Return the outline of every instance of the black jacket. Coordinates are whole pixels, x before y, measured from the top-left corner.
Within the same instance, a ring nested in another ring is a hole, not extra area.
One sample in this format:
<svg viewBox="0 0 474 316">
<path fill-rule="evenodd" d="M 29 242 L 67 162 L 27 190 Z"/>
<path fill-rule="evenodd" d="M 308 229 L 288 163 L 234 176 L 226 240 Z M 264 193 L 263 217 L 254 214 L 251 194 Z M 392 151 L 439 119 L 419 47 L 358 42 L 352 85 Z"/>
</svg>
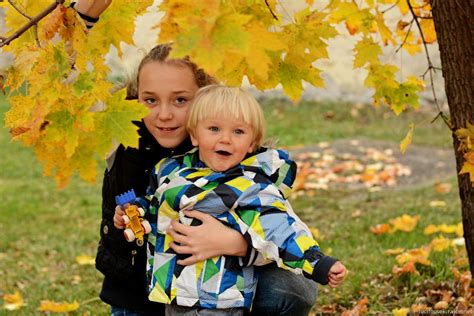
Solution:
<svg viewBox="0 0 474 316">
<path fill-rule="evenodd" d="M 135 122 L 139 129 L 139 149 L 131 148 L 120 145 L 116 151 L 112 166 L 105 172 L 102 191 L 102 220 L 100 228 L 100 238 L 96 260 L 96 268 L 105 275 L 100 297 L 106 304 L 138 311 L 153 311 L 157 315 L 164 315 L 164 305 L 148 301 L 147 297 L 146 260 L 146 246 L 138 246 L 135 242 L 128 243 L 123 236 L 123 230 L 117 230 L 112 223 L 116 204 L 115 196 L 133 188 L 137 196 L 144 195 L 149 182 L 150 172 L 158 161 L 173 154 L 180 154 L 192 149 L 192 144 L 188 138 L 173 151 L 160 146 L 142 122 Z"/>
</svg>

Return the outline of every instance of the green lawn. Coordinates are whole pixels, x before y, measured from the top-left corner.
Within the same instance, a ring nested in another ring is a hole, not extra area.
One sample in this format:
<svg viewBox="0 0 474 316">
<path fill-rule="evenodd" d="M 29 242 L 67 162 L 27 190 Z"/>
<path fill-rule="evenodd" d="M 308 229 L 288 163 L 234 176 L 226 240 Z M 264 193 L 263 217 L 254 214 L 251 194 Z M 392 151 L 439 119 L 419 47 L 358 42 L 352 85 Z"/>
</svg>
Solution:
<svg viewBox="0 0 474 316">
<path fill-rule="evenodd" d="M 57 190 L 53 179 L 42 177 L 42 169 L 34 157 L 32 150 L 10 140 L 8 130 L 2 128 L 0 132 L 0 194 L 4 206 L 0 213 L 0 297 L 19 291 L 23 296 L 27 305 L 11 315 L 31 315 L 36 313 L 41 300 L 77 301 L 82 305 L 75 315 L 96 315 L 107 314 L 109 308 L 97 298 L 100 289 L 102 276 L 92 265 L 80 265 L 75 261 L 78 255 L 95 256 L 100 216 L 100 183 L 89 185 L 75 178 L 65 190 Z M 312 197 L 299 198 L 292 201 L 295 210 L 309 226 L 318 228 L 323 236 L 320 242 L 322 248 L 343 261 L 351 272 L 345 284 L 336 290 L 321 287 L 315 311 L 321 311 L 321 306 L 335 304 L 342 308 L 349 308 L 364 295 L 369 297 L 369 311 L 386 313 L 397 307 L 409 307 L 417 297 L 416 291 L 427 282 L 451 281 L 452 252 L 443 252 L 433 256 L 433 266 L 422 270 L 421 276 L 394 278 L 390 276 L 395 259 L 384 254 L 385 249 L 401 247 L 408 249 L 419 247 L 430 242 L 432 237 L 423 234 L 423 229 L 429 224 L 457 224 L 461 218 L 457 189 L 446 195 L 438 194 L 430 184 L 425 186 L 416 186 L 406 190 L 385 190 L 377 192 L 339 190 L 319 191 Z M 428 111 L 407 113 L 397 117 L 383 109 L 374 109 L 368 106 L 355 107 L 344 104 L 320 104 L 305 102 L 296 107 L 280 99 L 262 101 L 267 116 L 268 136 L 279 138 L 279 145 L 311 144 L 343 138 L 363 137 L 398 142 L 406 135 L 410 122 L 416 123 L 414 142 L 449 149 L 452 145 L 448 131 L 441 122 L 429 123 L 435 114 Z M 370 232 L 370 227 L 403 214 L 420 215 L 421 219 L 413 232 L 376 236 Z M 428 205 L 431 200 L 449 201 L 446 207 L 433 208 Z M 8 107 L 4 100 L 0 105 L 1 117 Z M 456 188 L 456 181 L 454 176 L 447 180 Z M 357 209 L 362 214 L 357 217 L 350 216 Z M 6 314 L 6 310 L 0 308 L 0 314 Z"/>
</svg>

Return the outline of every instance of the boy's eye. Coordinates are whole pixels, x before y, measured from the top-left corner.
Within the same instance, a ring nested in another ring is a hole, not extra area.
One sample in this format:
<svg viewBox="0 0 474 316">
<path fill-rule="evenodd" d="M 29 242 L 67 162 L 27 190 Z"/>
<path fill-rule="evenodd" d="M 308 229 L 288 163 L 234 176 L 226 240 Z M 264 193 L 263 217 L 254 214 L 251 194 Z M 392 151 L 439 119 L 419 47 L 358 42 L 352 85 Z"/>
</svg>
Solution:
<svg viewBox="0 0 474 316">
<path fill-rule="evenodd" d="M 218 132 L 219 130 L 219 128 L 215 126 L 211 126 L 210 128 L 209 126 L 209 130 L 213 132 Z"/>
<path fill-rule="evenodd" d="M 245 131 L 241 129 L 238 129 L 234 130 L 234 133 L 238 135 L 246 134 L 245 133 Z"/>
<path fill-rule="evenodd" d="M 188 99 L 183 97 L 177 97 L 175 101 L 175 103 L 179 105 L 184 104 L 188 101 Z"/>
</svg>

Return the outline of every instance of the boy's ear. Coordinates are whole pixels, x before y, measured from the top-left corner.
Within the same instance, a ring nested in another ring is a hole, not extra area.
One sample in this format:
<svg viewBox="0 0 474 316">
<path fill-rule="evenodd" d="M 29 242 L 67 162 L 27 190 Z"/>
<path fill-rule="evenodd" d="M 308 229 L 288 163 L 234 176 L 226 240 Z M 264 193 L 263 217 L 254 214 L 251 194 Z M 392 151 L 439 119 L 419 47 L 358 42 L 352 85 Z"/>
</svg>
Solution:
<svg viewBox="0 0 474 316">
<path fill-rule="evenodd" d="M 193 132 L 190 132 L 190 136 L 192 143 L 193 146 L 196 147 L 199 145 L 197 140 L 196 137 L 195 137 Z"/>
<path fill-rule="evenodd" d="M 254 140 L 250 145 L 248 151 L 248 153 L 252 153 L 254 152 L 256 148 L 255 149 L 256 145 L 256 141 Z"/>
</svg>

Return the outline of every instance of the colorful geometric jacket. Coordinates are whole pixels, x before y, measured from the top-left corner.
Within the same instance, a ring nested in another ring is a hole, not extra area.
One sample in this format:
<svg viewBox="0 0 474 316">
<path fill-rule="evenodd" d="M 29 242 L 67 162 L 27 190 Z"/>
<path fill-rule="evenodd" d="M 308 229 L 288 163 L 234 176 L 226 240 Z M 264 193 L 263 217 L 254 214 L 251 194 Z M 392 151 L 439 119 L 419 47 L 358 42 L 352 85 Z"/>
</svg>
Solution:
<svg viewBox="0 0 474 316">
<path fill-rule="evenodd" d="M 188 266 L 180 266 L 175 262 L 186 257 L 175 253 L 168 245 L 174 240 L 165 233 L 172 219 L 178 219 L 183 223 L 190 225 L 199 225 L 199 220 L 184 217 L 183 210 L 196 210 L 207 213 L 218 219 L 228 226 L 242 233 L 251 246 L 261 253 L 265 258 L 276 262 L 280 267 L 305 276 L 323 284 L 327 284 L 327 274 L 335 259 L 323 255 L 307 228 L 296 215 L 286 199 L 296 176 L 296 164 L 290 160 L 287 153 L 281 150 L 263 149 L 245 159 L 238 165 L 224 172 L 215 172 L 205 166 L 199 159 L 199 151 L 195 149 L 184 155 L 165 159 L 158 163 L 152 175 L 151 194 L 140 204 L 147 209 L 153 232 L 148 236 L 149 256 L 149 300 L 157 302 L 214 309 L 242 307 L 250 310 L 258 279 L 252 266 L 242 267 L 238 257 L 226 256 L 217 257 Z"/>
</svg>

